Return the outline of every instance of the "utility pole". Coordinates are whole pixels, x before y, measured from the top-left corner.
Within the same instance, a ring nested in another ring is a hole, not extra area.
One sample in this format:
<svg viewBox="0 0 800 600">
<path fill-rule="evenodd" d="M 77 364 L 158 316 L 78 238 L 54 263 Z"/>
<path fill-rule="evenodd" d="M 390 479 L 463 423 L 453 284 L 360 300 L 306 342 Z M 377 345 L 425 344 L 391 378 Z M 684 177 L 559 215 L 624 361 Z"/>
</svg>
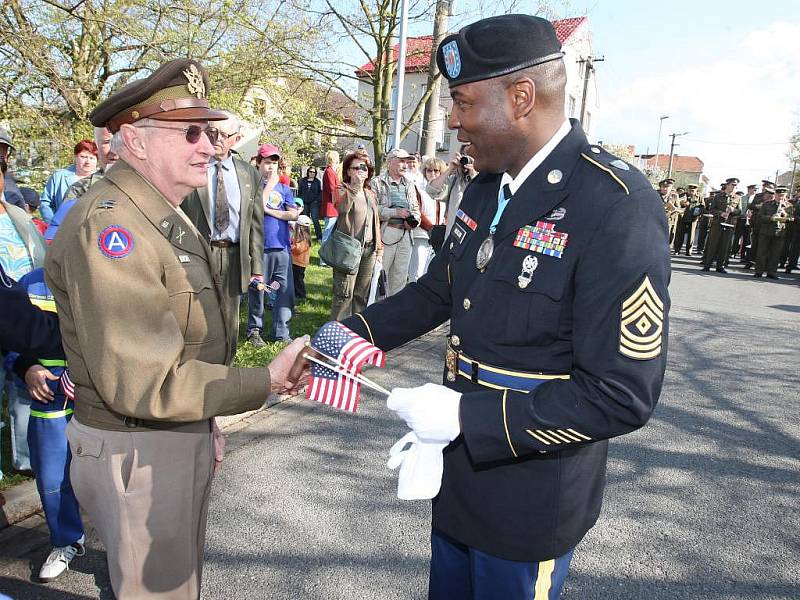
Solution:
<svg viewBox="0 0 800 600">
<path fill-rule="evenodd" d="M 436 157 L 436 142 L 441 138 L 444 126 L 440 104 L 441 78 L 436 59 L 436 52 L 439 45 L 447 34 L 448 18 L 451 14 L 454 0 L 437 0 L 427 83 L 428 88 L 431 92 L 425 106 L 422 126 L 420 152 L 424 156 Z"/>
<path fill-rule="evenodd" d="M 584 125 L 585 112 L 587 100 L 588 86 L 591 74 L 594 69 L 594 62 L 600 62 L 604 61 L 604 57 L 592 57 L 591 55 L 577 60 L 578 64 L 584 65 L 584 79 L 581 103 L 580 120 L 581 125 Z"/>
<path fill-rule="evenodd" d="M 403 92 L 405 69 L 407 39 L 406 34 L 408 18 L 408 0 L 401 0 L 401 16 L 399 32 L 399 41 L 398 60 L 396 68 L 396 87 L 394 95 L 395 100 L 394 121 L 392 140 L 390 148 L 400 148 L 400 137 L 403 121 Z"/>
<path fill-rule="evenodd" d="M 659 118 L 659 125 L 657 143 L 656 148 L 654 169 L 658 169 L 659 156 L 660 146 L 660 140 L 662 129 L 663 121 L 669 117 L 668 115 L 664 115 Z"/>
<path fill-rule="evenodd" d="M 795 186 L 795 180 L 797 164 L 798 160 L 796 158 L 793 160 L 793 164 L 792 173 L 790 187 L 789 198 L 793 197 Z"/>
<path fill-rule="evenodd" d="M 690 133 L 687 131 L 682 133 L 674 133 L 670 134 L 672 140 L 670 148 L 669 162 L 668 169 L 667 178 L 670 178 L 672 174 L 673 162 L 674 153 L 674 149 L 677 145 L 675 142 L 676 137 L 682 136 Z"/>
</svg>

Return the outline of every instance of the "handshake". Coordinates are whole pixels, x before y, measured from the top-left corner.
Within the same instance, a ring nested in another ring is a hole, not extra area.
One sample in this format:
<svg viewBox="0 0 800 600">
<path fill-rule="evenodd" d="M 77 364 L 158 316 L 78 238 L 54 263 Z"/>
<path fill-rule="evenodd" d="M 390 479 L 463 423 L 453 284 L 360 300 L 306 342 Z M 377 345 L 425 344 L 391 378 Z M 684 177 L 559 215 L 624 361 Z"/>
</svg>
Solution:
<svg viewBox="0 0 800 600">
<path fill-rule="evenodd" d="M 411 431 L 392 446 L 387 466 L 391 469 L 400 468 L 398 480 L 398 497 L 405 500 L 428 499 L 435 497 L 440 489 L 443 470 L 443 449 L 461 433 L 459 414 L 461 394 L 443 386 L 429 383 L 417 388 L 394 388 L 387 400 L 387 406 L 405 420 Z"/>
</svg>

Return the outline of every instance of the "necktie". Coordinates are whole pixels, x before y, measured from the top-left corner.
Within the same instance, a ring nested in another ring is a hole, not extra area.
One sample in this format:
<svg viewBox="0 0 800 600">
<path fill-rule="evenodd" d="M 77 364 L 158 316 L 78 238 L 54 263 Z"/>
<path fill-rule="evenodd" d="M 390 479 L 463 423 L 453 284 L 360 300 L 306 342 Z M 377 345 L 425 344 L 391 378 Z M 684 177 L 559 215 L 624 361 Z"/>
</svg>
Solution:
<svg viewBox="0 0 800 600">
<path fill-rule="evenodd" d="M 224 178 L 224 167 L 221 162 L 217 162 L 215 166 L 216 170 L 216 190 L 214 202 L 214 219 L 215 233 L 221 236 L 227 229 L 230 223 L 229 207 L 226 192 Z"/>
</svg>

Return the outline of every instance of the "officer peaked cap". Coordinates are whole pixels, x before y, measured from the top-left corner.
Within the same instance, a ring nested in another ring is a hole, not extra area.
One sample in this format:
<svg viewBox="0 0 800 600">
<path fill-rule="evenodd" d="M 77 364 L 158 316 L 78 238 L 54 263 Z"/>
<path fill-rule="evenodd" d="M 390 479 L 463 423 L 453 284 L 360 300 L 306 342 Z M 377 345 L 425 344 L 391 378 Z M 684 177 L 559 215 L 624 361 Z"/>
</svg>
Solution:
<svg viewBox="0 0 800 600">
<path fill-rule="evenodd" d="M 209 79 L 206 69 L 198 62 L 191 59 L 176 59 L 161 65 L 156 71 L 146 78 L 127 84 L 94 109 L 88 118 L 95 127 L 106 127 L 113 133 L 118 132 L 122 124 L 129 124 L 145 118 L 168 121 L 211 121 L 224 120 L 228 118 L 226 114 L 209 108 L 207 97 L 209 86 Z"/>
<path fill-rule="evenodd" d="M 511 14 L 486 18 L 466 26 L 457 33 L 447 36 L 438 47 L 436 57 L 438 67 L 452 88 L 467 83 L 498 77 L 533 66 L 563 58 L 561 46 L 552 23 L 543 18 L 520 14 Z"/>
</svg>

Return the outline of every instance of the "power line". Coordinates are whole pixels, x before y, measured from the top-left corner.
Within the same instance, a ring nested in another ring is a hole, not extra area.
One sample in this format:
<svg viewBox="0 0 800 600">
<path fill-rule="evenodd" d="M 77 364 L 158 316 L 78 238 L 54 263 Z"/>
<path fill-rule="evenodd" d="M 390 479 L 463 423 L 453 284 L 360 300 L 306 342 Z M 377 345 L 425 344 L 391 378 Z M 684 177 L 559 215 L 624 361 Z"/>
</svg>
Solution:
<svg viewBox="0 0 800 600">
<path fill-rule="evenodd" d="M 705 144 L 719 145 L 736 146 L 768 146 L 789 145 L 791 142 L 788 140 L 780 142 L 758 143 L 750 143 L 728 142 L 721 142 L 700 140 L 696 139 L 686 138 L 686 140 L 684 141 Z"/>
</svg>

